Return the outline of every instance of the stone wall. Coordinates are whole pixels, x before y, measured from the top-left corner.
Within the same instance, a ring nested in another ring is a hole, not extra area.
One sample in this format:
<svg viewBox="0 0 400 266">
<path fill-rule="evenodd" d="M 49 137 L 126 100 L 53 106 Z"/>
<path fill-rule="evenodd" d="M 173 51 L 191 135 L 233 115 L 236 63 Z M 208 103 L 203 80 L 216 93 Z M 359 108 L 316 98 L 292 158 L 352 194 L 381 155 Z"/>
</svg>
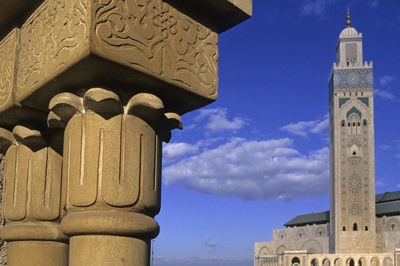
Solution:
<svg viewBox="0 0 400 266">
<path fill-rule="evenodd" d="M 308 253 L 319 254 L 329 254 L 329 224 L 323 224 L 319 225 L 308 225 L 304 226 L 279 229 L 275 229 L 273 232 L 273 240 L 264 242 L 255 242 L 254 258 L 269 258 L 265 260 L 268 265 L 271 261 L 269 257 L 281 254 L 285 251 L 302 250 L 307 250 Z M 376 248 L 377 252 L 388 253 L 393 253 L 396 248 L 400 248 L 400 215 L 395 216 L 385 216 L 376 218 Z"/>
<path fill-rule="evenodd" d="M 393 252 L 395 249 L 400 247 L 400 216 L 384 216 L 376 219 L 377 235 L 377 250 L 381 252 Z"/>
<path fill-rule="evenodd" d="M 281 229 L 275 229 L 273 232 L 273 240 L 265 242 L 255 242 L 255 256 L 276 255 L 288 250 L 307 250 L 308 253 L 329 253 L 329 232 L 328 230 L 329 224 L 322 224 L 320 225 L 309 225 L 298 227 L 293 227 Z"/>
<path fill-rule="evenodd" d="M 3 171 L 4 163 L 3 156 L 4 155 L 0 154 L 0 216 L 2 212 L 2 204 L 3 181 Z M 3 266 L 7 265 L 6 261 L 7 255 L 6 243 L 1 240 L 0 241 L 0 265 Z M 0 231 L 4 226 L 3 222 L 0 222 Z"/>
<path fill-rule="evenodd" d="M 255 258 L 254 266 L 325 266 L 347 266 L 351 265 L 374 266 L 398 266 L 399 264 L 395 257 L 399 255 L 399 251 L 397 250 L 393 253 L 370 253 L 348 254 L 308 254 L 306 250 L 299 250 L 297 251 L 288 251 L 276 256 L 268 256 Z"/>
</svg>

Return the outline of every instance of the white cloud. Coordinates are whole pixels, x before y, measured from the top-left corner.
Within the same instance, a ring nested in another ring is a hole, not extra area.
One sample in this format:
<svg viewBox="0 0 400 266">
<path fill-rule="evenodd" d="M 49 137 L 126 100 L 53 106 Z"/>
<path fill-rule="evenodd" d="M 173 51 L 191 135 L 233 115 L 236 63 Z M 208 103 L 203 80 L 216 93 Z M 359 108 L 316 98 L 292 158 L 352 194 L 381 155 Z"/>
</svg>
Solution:
<svg viewBox="0 0 400 266">
<path fill-rule="evenodd" d="M 395 155 L 396 158 L 400 158 L 400 145 L 397 145 L 396 149 L 397 147 L 397 152 L 396 150 L 397 153 Z M 396 143 L 400 143 L 400 140 L 395 140 Z"/>
<path fill-rule="evenodd" d="M 166 167 L 163 172 L 164 181 L 167 185 L 175 183 L 180 183 L 188 188 L 211 194 L 229 196 L 236 196 L 247 200 L 266 199 L 264 200 L 279 199 L 289 200 L 297 197 L 321 195 L 328 193 L 328 176 L 329 154 L 328 148 L 323 148 L 305 155 L 301 153 L 292 147 L 293 141 L 287 138 L 256 141 L 239 138 L 235 138 L 212 149 L 206 149 L 199 153 L 181 160 L 174 164 Z"/>
<path fill-rule="evenodd" d="M 302 136 L 308 136 L 309 133 L 319 134 L 323 132 L 327 129 L 329 128 L 329 124 L 328 115 L 325 115 L 325 118 L 321 120 L 305 121 L 301 121 L 296 123 L 292 123 L 288 125 L 281 127 L 281 130 L 286 131 L 292 134 Z"/>
<path fill-rule="evenodd" d="M 307 1 L 303 1 L 303 3 L 301 7 L 300 8 L 300 13 L 303 15 L 313 15 L 320 16 L 324 15 L 327 11 L 327 9 L 331 7 L 336 1 L 337 0 L 305 0 Z"/>
<path fill-rule="evenodd" d="M 384 187 L 385 185 L 386 184 L 382 181 L 377 180 L 376 182 L 376 186 L 379 187 Z"/>
<path fill-rule="evenodd" d="M 246 123 L 245 119 L 240 117 L 234 117 L 231 121 L 227 117 L 227 110 L 224 108 L 215 108 L 211 109 L 204 109 L 200 110 L 199 115 L 193 119 L 197 122 L 204 120 L 206 120 L 206 128 L 209 130 L 214 131 L 233 130 L 237 130 L 242 128 Z"/>
<path fill-rule="evenodd" d="M 370 7 L 372 8 L 376 8 L 378 6 L 379 2 L 378 0 L 369 0 L 368 2 Z"/>
<path fill-rule="evenodd" d="M 384 99 L 390 100 L 394 100 L 395 99 L 395 95 L 391 92 L 387 90 L 378 89 L 374 89 L 374 95 L 380 97 Z"/>
<path fill-rule="evenodd" d="M 393 81 L 395 78 L 394 76 L 386 75 L 384 76 L 379 79 L 379 83 L 381 86 L 385 86 Z"/>
<path fill-rule="evenodd" d="M 314 15 L 320 17 L 321 17 L 327 14 L 329 9 L 335 5 L 336 4 L 338 4 L 344 7 L 358 6 L 361 2 L 363 5 L 365 1 L 367 3 L 369 7 L 373 9 L 377 7 L 379 3 L 379 0 L 366 0 L 368 1 L 362 0 L 345 0 L 347 1 L 341 0 L 301 0 L 303 1 L 299 1 L 300 5 L 299 10 L 301 15 Z"/>
<path fill-rule="evenodd" d="M 377 148 L 380 150 L 387 151 L 387 150 L 391 150 L 392 148 L 392 146 L 385 144 L 380 144 L 376 146 L 378 147 Z"/>
<path fill-rule="evenodd" d="M 210 238 L 212 237 L 206 237 L 203 242 L 204 242 L 204 245 L 208 247 L 213 248 L 217 247 L 217 244 Z"/>
<path fill-rule="evenodd" d="M 191 144 L 182 142 L 177 142 L 179 143 L 164 143 L 163 148 L 163 163 L 168 163 L 179 157 L 195 153 L 199 150 L 198 149 L 199 143 L 195 144 Z"/>
</svg>

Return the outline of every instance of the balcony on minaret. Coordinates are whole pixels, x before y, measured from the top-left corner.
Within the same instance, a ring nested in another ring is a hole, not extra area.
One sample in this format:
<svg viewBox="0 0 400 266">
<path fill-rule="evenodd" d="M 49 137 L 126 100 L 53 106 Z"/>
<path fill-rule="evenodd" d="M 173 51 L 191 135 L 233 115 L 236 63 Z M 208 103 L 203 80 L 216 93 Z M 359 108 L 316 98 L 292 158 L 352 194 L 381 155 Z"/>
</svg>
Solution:
<svg viewBox="0 0 400 266">
<path fill-rule="evenodd" d="M 333 67 L 331 73 L 329 82 L 330 94 L 330 100 L 334 91 L 339 90 L 346 90 L 350 89 L 357 90 L 369 90 L 373 88 L 373 80 L 372 67 L 373 69 L 372 60 L 370 63 L 366 62 L 363 63 L 363 48 L 362 33 L 359 33 L 355 28 L 348 26 L 340 33 L 336 49 L 337 53 L 337 62 L 333 63 Z"/>
<path fill-rule="evenodd" d="M 362 34 L 357 32 L 356 28 L 350 27 L 346 27 L 341 33 L 339 37 L 337 48 L 337 62 L 339 67 L 362 67 L 363 58 L 362 47 Z"/>
</svg>

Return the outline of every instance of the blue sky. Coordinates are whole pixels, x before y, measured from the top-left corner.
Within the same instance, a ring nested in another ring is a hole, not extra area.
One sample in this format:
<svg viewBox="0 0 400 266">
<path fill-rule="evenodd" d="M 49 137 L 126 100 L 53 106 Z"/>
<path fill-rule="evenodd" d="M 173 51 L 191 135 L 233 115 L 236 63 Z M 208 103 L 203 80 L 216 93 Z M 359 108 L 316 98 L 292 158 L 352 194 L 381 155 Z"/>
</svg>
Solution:
<svg viewBox="0 0 400 266">
<path fill-rule="evenodd" d="M 253 242 L 271 240 L 273 229 L 279 227 L 298 214 L 329 209 L 328 181 L 329 177 L 328 106 L 328 79 L 332 65 L 336 60 L 335 50 L 338 37 L 346 22 L 346 9 L 350 7 L 352 24 L 358 31 L 363 33 L 364 60 L 374 62 L 376 170 L 376 193 L 400 190 L 400 125 L 398 116 L 400 111 L 400 0 L 253 0 L 254 11 L 251 19 L 220 35 L 219 74 L 219 99 L 214 103 L 183 116 L 184 131 L 174 131 L 170 144 L 164 144 L 162 202 L 161 212 L 156 218 L 162 231 L 154 243 L 154 266 L 188 266 L 213 265 L 248 266 L 253 265 Z"/>
</svg>

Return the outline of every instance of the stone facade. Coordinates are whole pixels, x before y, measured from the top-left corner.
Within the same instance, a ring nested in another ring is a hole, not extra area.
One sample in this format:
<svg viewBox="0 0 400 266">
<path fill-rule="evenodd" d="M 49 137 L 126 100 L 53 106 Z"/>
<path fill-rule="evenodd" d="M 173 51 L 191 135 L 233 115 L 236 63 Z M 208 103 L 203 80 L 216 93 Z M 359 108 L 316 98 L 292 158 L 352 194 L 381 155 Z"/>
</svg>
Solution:
<svg viewBox="0 0 400 266">
<path fill-rule="evenodd" d="M 372 63 L 363 63 L 362 52 L 362 36 L 353 28 L 349 27 L 341 32 L 337 47 L 337 62 L 333 67 L 330 79 L 330 143 L 330 193 L 331 197 L 330 214 L 330 253 L 355 253 L 376 252 L 376 246 L 370 244 L 376 242 L 375 215 L 374 127 Z"/>
<path fill-rule="evenodd" d="M 255 243 L 255 266 L 300 265 L 346 265 L 350 266 L 359 265 L 400 265 L 400 260 L 397 260 L 400 244 L 400 193 L 396 192 L 375 195 L 374 123 L 373 74 L 372 63 L 363 62 L 362 39 L 362 34 L 350 26 L 350 20 L 347 27 L 341 32 L 337 45 L 337 61 L 333 66 L 329 81 L 330 135 L 330 211 L 300 215 L 286 224 L 287 228 L 274 230 L 272 241 Z"/>
<path fill-rule="evenodd" d="M 309 225 L 298 227 L 292 227 L 284 229 L 275 229 L 273 232 L 273 240 L 266 242 L 259 242 L 255 243 L 256 257 L 269 256 L 283 253 L 284 251 L 291 250 L 305 250 L 309 253 L 315 254 L 328 253 L 329 251 L 329 224 L 323 224 L 319 225 Z"/>
</svg>

